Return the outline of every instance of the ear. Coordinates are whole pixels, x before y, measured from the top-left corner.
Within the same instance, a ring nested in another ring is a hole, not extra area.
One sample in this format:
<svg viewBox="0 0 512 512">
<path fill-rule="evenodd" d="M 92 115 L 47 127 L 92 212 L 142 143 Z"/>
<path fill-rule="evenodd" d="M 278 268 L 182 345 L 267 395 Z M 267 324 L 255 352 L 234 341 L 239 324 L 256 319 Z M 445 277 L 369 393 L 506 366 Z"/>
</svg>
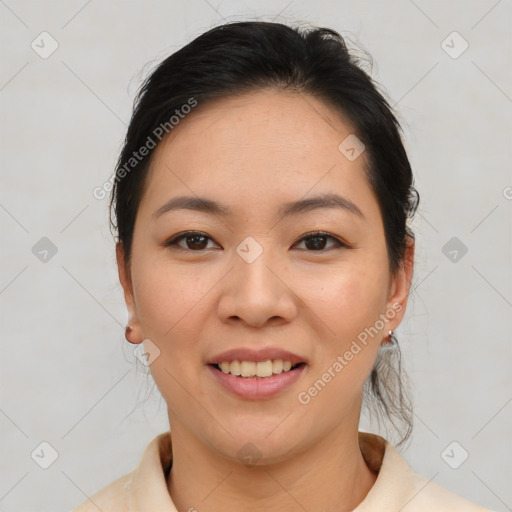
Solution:
<svg viewBox="0 0 512 512">
<path fill-rule="evenodd" d="M 125 301 L 129 314 L 129 319 L 128 324 L 132 329 L 130 333 L 130 343 L 140 343 L 142 340 L 142 336 L 140 324 L 136 310 L 129 266 L 126 261 L 124 247 L 122 242 L 116 242 L 116 257 L 118 269 L 119 280 L 123 289 Z"/>
<path fill-rule="evenodd" d="M 397 273 L 392 278 L 386 311 L 388 312 L 387 316 L 390 318 L 387 324 L 386 330 L 395 330 L 401 322 L 405 313 L 412 279 L 414 263 L 415 240 L 411 237 L 407 235 L 407 241 L 404 258 Z"/>
</svg>

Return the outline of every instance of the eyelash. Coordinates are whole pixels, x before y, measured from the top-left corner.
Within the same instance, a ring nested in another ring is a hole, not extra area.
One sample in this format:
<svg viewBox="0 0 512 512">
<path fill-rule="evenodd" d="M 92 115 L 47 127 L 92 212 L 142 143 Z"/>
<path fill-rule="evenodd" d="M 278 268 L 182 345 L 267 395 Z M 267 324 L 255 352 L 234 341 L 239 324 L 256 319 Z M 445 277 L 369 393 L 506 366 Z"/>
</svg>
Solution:
<svg viewBox="0 0 512 512">
<path fill-rule="evenodd" d="M 194 235 L 200 235 L 210 240 L 213 240 L 205 233 L 198 231 L 188 231 L 177 235 L 163 243 L 164 247 L 172 247 L 178 250 L 182 250 L 190 252 L 201 252 L 207 249 L 194 250 L 182 247 L 176 244 L 181 240 Z M 296 242 L 299 243 L 310 238 L 318 237 L 319 236 L 332 239 L 339 245 L 333 248 L 348 248 L 348 245 L 340 240 L 340 239 L 329 233 L 321 231 L 315 231 L 306 234 Z M 305 249 L 306 252 L 325 252 L 330 249 L 310 250 Z"/>
</svg>

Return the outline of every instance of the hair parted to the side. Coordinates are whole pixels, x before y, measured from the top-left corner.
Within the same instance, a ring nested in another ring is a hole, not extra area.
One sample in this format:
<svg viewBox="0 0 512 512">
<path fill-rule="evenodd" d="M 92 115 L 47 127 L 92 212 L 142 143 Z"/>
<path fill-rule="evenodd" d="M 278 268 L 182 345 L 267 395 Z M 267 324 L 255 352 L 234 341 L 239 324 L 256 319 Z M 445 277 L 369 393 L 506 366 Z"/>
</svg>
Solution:
<svg viewBox="0 0 512 512">
<path fill-rule="evenodd" d="M 377 198 L 383 221 L 390 272 L 394 276 L 403 263 L 409 239 L 415 240 L 407 219 L 412 219 L 419 203 L 419 195 L 415 188 L 411 167 L 401 137 L 401 127 L 390 105 L 369 75 L 363 70 L 357 57 L 349 51 L 342 36 L 330 28 L 293 27 L 282 24 L 259 21 L 226 23 L 209 30 L 161 62 L 143 83 L 134 101 L 134 109 L 123 146 L 117 162 L 110 204 L 110 222 L 124 248 L 126 260 L 129 268 L 135 219 L 145 187 L 154 147 L 148 149 L 147 154 L 128 168 L 127 163 L 141 147 L 149 147 L 147 141 L 169 123 L 170 118 L 184 112 L 184 105 L 191 105 L 191 99 L 200 107 L 216 99 L 270 88 L 307 94 L 323 101 L 350 123 L 354 132 L 365 146 L 365 174 Z M 393 351 L 380 351 L 373 369 L 365 385 L 364 404 L 389 420 L 402 437 L 400 444 L 410 437 L 413 423 L 412 403 L 405 385 L 406 375 L 401 364 L 399 346 Z M 403 432 L 397 421 L 405 426 Z"/>
</svg>

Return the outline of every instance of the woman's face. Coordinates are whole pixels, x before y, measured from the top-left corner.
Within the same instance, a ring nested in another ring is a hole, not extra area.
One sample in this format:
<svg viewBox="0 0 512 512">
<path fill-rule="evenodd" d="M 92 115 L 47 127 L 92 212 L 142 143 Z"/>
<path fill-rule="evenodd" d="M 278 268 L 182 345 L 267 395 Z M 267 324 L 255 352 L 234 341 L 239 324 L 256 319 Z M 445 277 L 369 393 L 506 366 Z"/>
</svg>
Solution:
<svg viewBox="0 0 512 512">
<path fill-rule="evenodd" d="M 265 461 L 284 460 L 337 430 L 357 428 L 364 382 L 371 371 L 382 339 L 400 323 L 404 312 L 413 264 L 393 276 L 389 273 L 384 231 L 379 206 L 364 173 L 365 156 L 347 124 L 328 107 L 311 96 L 275 91 L 265 91 L 221 100 L 197 109 L 179 123 L 155 150 L 146 188 L 137 215 L 133 239 L 131 267 L 126 274 L 122 249 L 118 246 L 118 261 L 134 337 L 161 351 L 149 368 L 168 406 L 171 431 L 186 432 L 230 459 L 240 457 L 239 450 L 250 442 Z M 237 382 L 245 377 L 226 376 L 207 364 L 222 352 L 240 348 L 256 350 L 274 348 L 292 352 L 305 364 L 291 383 L 269 396 L 239 395 L 221 385 L 227 378 Z M 156 213 L 179 195 L 216 201 L 228 214 L 201 209 L 178 208 Z M 342 196 L 337 206 L 296 207 L 284 215 L 285 206 L 327 194 Z M 197 230 L 202 236 L 177 239 L 176 245 L 165 245 L 175 235 Z M 330 236 L 303 238 L 314 231 L 326 232 Z M 407 253 L 412 263 L 412 246 Z"/>
</svg>

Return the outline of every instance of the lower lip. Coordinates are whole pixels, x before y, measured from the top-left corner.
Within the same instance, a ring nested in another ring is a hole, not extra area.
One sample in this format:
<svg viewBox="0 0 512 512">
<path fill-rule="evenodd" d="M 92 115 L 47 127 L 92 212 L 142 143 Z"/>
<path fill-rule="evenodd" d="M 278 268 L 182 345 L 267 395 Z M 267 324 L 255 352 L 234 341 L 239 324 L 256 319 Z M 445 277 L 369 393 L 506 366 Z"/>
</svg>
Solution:
<svg viewBox="0 0 512 512">
<path fill-rule="evenodd" d="M 239 377 L 225 373 L 213 366 L 208 365 L 208 369 L 226 390 L 242 398 L 251 399 L 261 399 L 273 397 L 297 381 L 304 372 L 307 365 L 303 364 L 293 370 L 288 371 L 265 378 L 249 378 Z"/>
</svg>

